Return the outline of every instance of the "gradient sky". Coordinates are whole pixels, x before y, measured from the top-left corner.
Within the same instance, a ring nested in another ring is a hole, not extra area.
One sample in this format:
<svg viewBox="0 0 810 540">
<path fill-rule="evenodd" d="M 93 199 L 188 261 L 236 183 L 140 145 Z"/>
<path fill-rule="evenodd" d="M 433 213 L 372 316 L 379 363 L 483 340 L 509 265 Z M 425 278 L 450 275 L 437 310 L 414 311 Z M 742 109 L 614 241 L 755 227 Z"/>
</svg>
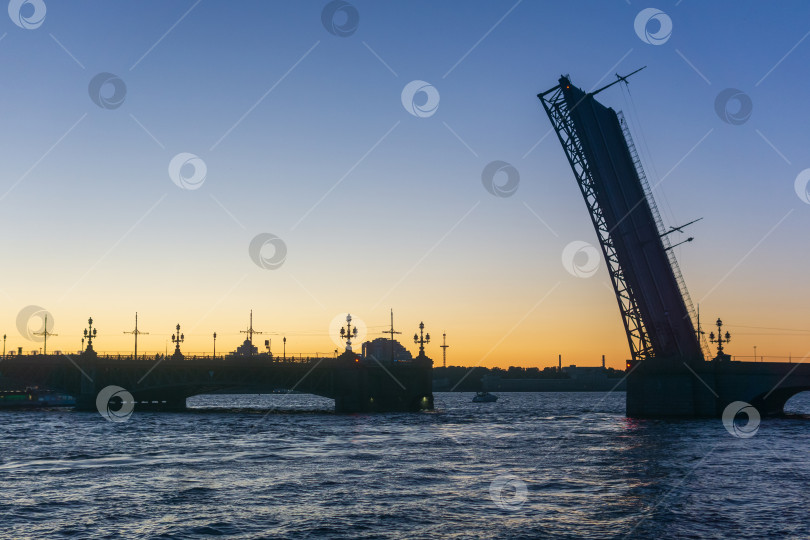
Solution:
<svg viewBox="0 0 810 540">
<path fill-rule="evenodd" d="M 576 278 L 563 267 L 562 248 L 579 239 L 596 245 L 596 236 L 567 161 L 536 96 L 566 73 L 586 91 L 644 65 L 627 90 L 618 85 L 599 95 L 602 102 L 626 113 L 667 226 L 704 217 L 687 231 L 696 240 L 676 249 L 686 281 L 706 323 L 721 315 L 732 333 L 730 354 L 802 357 L 810 352 L 810 291 L 808 287 L 810 210 L 793 189 L 797 174 L 809 167 L 810 5 L 805 2 L 661 2 L 653 5 L 672 19 L 673 34 L 660 46 L 643 42 L 633 24 L 646 2 L 352 2 L 360 16 L 357 31 L 345 38 L 328 33 L 320 17 L 327 2 L 200 1 L 46 2 L 47 15 L 39 28 L 24 30 L 3 14 L 0 19 L 0 149 L 0 245 L 0 331 L 8 333 L 8 347 L 38 348 L 17 332 L 17 313 L 30 304 L 44 307 L 55 322 L 48 349 L 77 350 L 88 315 L 99 327 L 98 351 L 131 351 L 135 311 L 140 312 L 140 351 L 163 351 L 178 321 L 186 334 L 185 352 L 210 352 L 212 331 L 218 332 L 217 352 L 235 349 L 252 308 L 255 329 L 271 332 L 275 354 L 286 334 L 288 354 L 332 351 L 329 323 L 347 310 L 367 324 L 369 337 L 381 337 L 391 307 L 408 348 L 421 319 L 434 339 L 427 354 L 440 361 L 439 336 L 447 331 L 450 365 L 553 365 L 561 352 L 565 364 L 596 365 L 604 353 L 610 366 L 621 367 L 630 354 L 604 262 L 592 278 Z M 507 161 L 520 172 L 520 186 L 512 197 L 498 198 L 483 189 L 481 170 L 493 160 Z M 200 189 L 182 190 L 168 176 L 169 161 L 182 151 L 198 155 L 208 168 Z M 279 269 L 262 269 L 249 258 L 248 244 L 259 233 L 274 233 L 287 244 L 287 258 Z M 441 96 L 436 113 L 422 119 L 402 106 L 401 90 L 414 79 L 431 83 Z M 127 85 L 124 103 L 116 109 L 99 108 L 90 98 L 87 85 L 101 72 L 116 74 Z M 726 88 L 737 88 L 752 99 L 753 113 L 742 125 L 728 124 L 715 111 L 715 98 Z"/>
</svg>

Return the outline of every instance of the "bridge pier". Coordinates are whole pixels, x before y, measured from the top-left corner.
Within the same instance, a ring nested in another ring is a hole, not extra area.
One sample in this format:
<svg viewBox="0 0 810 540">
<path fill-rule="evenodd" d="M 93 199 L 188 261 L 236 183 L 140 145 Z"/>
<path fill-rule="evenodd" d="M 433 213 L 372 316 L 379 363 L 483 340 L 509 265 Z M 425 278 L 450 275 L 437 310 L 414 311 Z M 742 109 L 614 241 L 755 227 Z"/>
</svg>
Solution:
<svg viewBox="0 0 810 540">
<path fill-rule="evenodd" d="M 381 364 L 365 362 L 358 365 L 353 356 L 347 358 L 343 369 L 333 371 L 333 379 L 335 411 L 339 413 L 408 412 L 433 409 L 432 379 L 432 360 L 423 356 L 418 357 L 411 363 L 401 363 L 390 365 L 387 369 Z"/>
</svg>

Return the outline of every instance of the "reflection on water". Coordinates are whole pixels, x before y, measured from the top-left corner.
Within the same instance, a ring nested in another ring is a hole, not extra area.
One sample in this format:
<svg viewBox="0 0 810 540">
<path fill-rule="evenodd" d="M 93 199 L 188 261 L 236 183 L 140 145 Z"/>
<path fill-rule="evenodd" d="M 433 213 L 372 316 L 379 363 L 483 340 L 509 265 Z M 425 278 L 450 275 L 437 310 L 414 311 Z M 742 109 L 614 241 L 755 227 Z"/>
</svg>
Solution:
<svg viewBox="0 0 810 540">
<path fill-rule="evenodd" d="M 216 534 L 235 538 L 286 537 L 380 538 L 441 536 L 514 538 L 561 537 L 764 537 L 808 537 L 806 486 L 810 477 L 806 444 L 810 423 L 810 396 L 799 395 L 788 404 L 794 418 L 763 420 L 757 435 L 747 440 L 731 436 L 719 420 L 633 420 L 623 417 L 624 395 L 595 393 L 502 393 L 497 403 L 472 404 L 470 394 L 436 393 L 436 411 L 417 414 L 335 415 L 329 400 L 303 395 L 202 396 L 189 400 L 190 413 L 135 413 L 127 423 L 107 423 L 97 414 L 68 411 L 3 411 L 0 444 L 0 516 L 6 537 L 80 536 L 190 538 Z"/>
</svg>

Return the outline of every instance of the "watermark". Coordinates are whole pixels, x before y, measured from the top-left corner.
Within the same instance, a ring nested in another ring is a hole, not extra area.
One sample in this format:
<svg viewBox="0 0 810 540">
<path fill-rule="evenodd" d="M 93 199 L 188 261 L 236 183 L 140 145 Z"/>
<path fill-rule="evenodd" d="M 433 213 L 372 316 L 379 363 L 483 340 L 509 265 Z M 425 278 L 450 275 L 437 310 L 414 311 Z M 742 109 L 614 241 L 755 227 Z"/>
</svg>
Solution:
<svg viewBox="0 0 810 540">
<path fill-rule="evenodd" d="M 114 385 L 111 385 L 104 388 L 98 393 L 96 401 L 97 410 L 107 421 L 114 422 L 124 422 L 128 420 L 133 413 L 135 404 L 132 394 L 122 387 Z"/>
<path fill-rule="evenodd" d="M 191 153 L 183 152 L 174 156 L 170 162 L 168 169 L 169 176 L 173 183 L 182 189 L 187 190 L 195 190 L 201 187 L 205 181 L 207 174 L 207 167 L 204 161 L 196 155 Z"/>
<path fill-rule="evenodd" d="M 502 198 L 511 197 L 517 191 L 520 181 L 520 176 L 518 171 L 512 164 L 502 161 L 495 160 L 488 164 L 483 170 L 481 178 L 484 186 L 487 191 L 494 196 Z M 496 182 L 496 175 L 505 180 L 500 182 Z"/>
<path fill-rule="evenodd" d="M 336 36 L 343 37 L 349 37 L 355 33 L 359 24 L 359 13 L 355 6 L 343 0 L 333 0 L 323 8 L 321 16 L 322 24 L 328 32 Z"/>
<path fill-rule="evenodd" d="M 656 45 L 662 45 L 670 39 L 672 33 L 673 25 L 671 18 L 664 12 L 655 8 L 646 8 L 639 12 L 636 17 L 634 23 L 635 32 L 639 38 L 647 44 Z"/>
<path fill-rule="evenodd" d="M 284 264 L 287 254 L 287 247 L 285 242 L 279 237 L 270 233 L 260 233 L 253 238 L 250 243 L 248 249 L 251 260 L 260 268 L 274 270 L 279 268 Z"/>
<path fill-rule="evenodd" d="M 403 89 L 401 95 L 402 106 L 412 115 L 421 118 L 426 118 L 435 114 L 438 109 L 440 98 L 439 92 L 434 86 L 427 82 L 419 80 L 415 80 L 408 83 Z"/>
<path fill-rule="evenodd" d="M 528 491 L 526 483 L 516 476 L 512 474 L 503 474 L 497 476 L 490 484 L 490 498 L 501 510 L 512 511 L 519 509 L 528 499 Z"/>
<path fill-rule="evenodd" d="M 53 328 L 54 322 L 53 316 L 45 309 L 39 306 L 33 305 L 29 305 L 20 310 L 16 319 L 16 324 L 18 331 L 22 337 L 30 341 L 37 342 L 43 342 L 45 338 L 44 333 L 50 333 Z M 31 323 L 35 318 L 37 321 L 37 327 L 32 329 Z"/>
<path fill-rule="evenodd" d="M 751 98 L 741 90 L 733 88 L 727 88 L 719 93 L 716 98 L 714 104 L 716 113 L 720 119 L 729 124 L 736 125 L 744 124 L 751 116 L 753 108 L 753 104 Z"/>
<path fill-rule="evenodd" d="M 740 401 L 735 401 L 726 406 L 722 414 L 722 422 L 727 431 L 733 436 L 739 438 L 751 438 L 757 433 L 760 423 L 760 414 L 758 410 L 748 403 Z M 738 415 L 745 415 L 746 419 L 745 424 L 741 424 L 738 420 Z"/>
<path fill-rule="evenodd" d="M 91 99 L 95 104 L 101 108 L 108 109 L 118 109 L 124 102 L 127 91 L 126 85 L 122 79 L 114 74 L 106 72 L 102 72 L 92 78 L 88 86 L 88 92 Z"/>
<path fill-rule="evenodd" d="M 597 248 L 585 241 L 573 241 L 564 248 L 562 254 L 562 262 L 565 269 L 573 276 L 583 278 L 588 278 L 594 275 L 597 271 L 599 267 L 601 258 Z"/>
<path fill-rule="evenodd" d="M 800 172 L 797 176 L 794 184 L 794 188 L 797 195 L 805 204 L 810 204 L 810 167 Z"/>
<path fill-rule="evenodd" d="M 10 0 L 8 7 L 9 16 L 13 23 L 21 28 L 31 30 L 39 28 L 44 22 L 46 14 L 46 6 L 43 0 Z"/>
<path fill-rule="evenodd" d="M 349 323 L 351 326 L 351 330 L 347 330 L 351 333 L 352 349 L 355 352 L 359 352 L 362 344 L 366 337 L 368 332 L 368 328 L 365 322 L 361 319 L 344 312 L 335 316 L 330 323 L 329 328 L 329 336 L 338 349 L 338 354 L 342 353 L 346 345 L 346 330 Z M 355 328 L 357 332 L 356 338 L 354 332 Z M 341 336 L 341 329 L 345 331 Z M 350 321 L 346 320 L 350 317 Z"/>
</svg>

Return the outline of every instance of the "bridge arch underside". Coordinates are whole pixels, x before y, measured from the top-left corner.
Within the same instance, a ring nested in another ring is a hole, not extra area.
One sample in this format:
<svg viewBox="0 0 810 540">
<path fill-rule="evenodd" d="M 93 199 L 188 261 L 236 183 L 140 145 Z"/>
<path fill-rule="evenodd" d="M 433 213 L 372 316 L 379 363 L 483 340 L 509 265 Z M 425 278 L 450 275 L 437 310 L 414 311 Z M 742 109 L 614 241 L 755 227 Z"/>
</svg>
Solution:
<svg viewBox="0 0 810 540">
<path fill-rule="evenodd" d="M 177 386 L 146 386 L 130 391 L 137 406 L 147 409 L 155 405 L 165 405 L 157 408 L 185 408 L 186 400 L 192 397 L 204 395 L 233 394 L 277 394 L 294 393 L 313 395 L 333 400 L 337 397 L 317 388 L 311 388 L 301 385 L 297 387 L 281 387 L 276 385 L 260 384 L 244 384 L 235 382 L 231 383 L 225 383 L 209 384 L 194 386 L 185 385 Z"/>
<path fill-rule="evenodd" d="M 757 396 L 751 400 L 751 404 L 764 415 L 780 415 L 785 413 L 785 405 L 791 398 L 800 393 L 810 391 L 810 384 L 803 386 L 794 386 L 782 388 L 781 387 L 768 393 Z"/>
</svg>

